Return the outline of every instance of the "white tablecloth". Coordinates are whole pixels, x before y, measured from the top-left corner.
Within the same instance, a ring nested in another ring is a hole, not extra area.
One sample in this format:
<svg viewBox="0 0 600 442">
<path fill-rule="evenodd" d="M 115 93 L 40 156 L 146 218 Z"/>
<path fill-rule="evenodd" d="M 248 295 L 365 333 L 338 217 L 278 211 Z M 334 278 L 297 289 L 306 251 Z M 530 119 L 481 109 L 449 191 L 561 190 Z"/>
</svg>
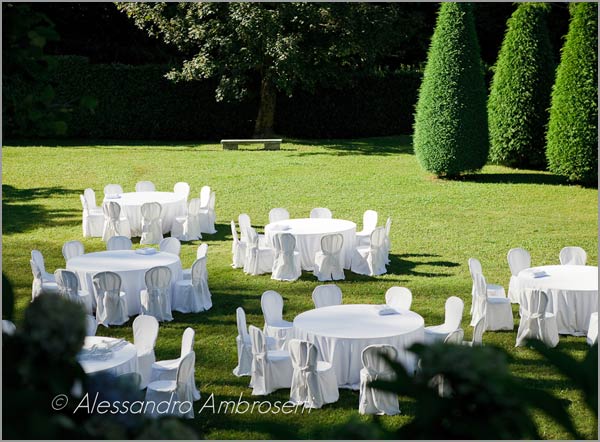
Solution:
<svg viewBox="0 0 600 442">
<path fill-rule="evenodd" d="M 96 374 L 102 372 L 118 375 L 136 372 L 138 367 L 137 360 L 137 351 L 135 346 L 128 342 L 124 345 L 120 345 L 113 351 L 108 359 L 83 359 L 78 357 L 80 365 L 87 374 Z M 117 339 L 97 336 L 89 336 L 85 338 L 84 349 L 90 349 L 94 344 L 102 345 L 103 342 L 109 343 L 117 341 Z"/>
<path fill-rule="evenodd" d="M 268 242 L 272 245 L 272 239 L 275 234 L 280 233 L 291 233 L 296 239 L 296 250 L 300 252 L 302 267 L 305 270 L 313 270 L 314 262 L 316 253 L 322 249 L 320 243 L 322 236 L 329 234 L 342 233 L 344 240 L 341 257 L 343 267 L 349 269 L 351 265 L 351 261 L 352 253 L 355 248 L 355 242 L 356 224 L 350 221 L 338 219 L 306 218 L 304 219 L 290 219 L 268 224 L 265 228 L 265 234 Z"/>
<path fill-rule="evenodd" d="M 117 250 L 91 253 L 72 258 L 67 263 L 67 269 L 77 273 L 82 289 L 94 294 L 92 279 L 96 273 L 104 271 L 111 271 L 120 275 L 122 282 L 122 289 L 126 294 L 129 315 L 135 315 L 140 313 L 140 291 L 145 288 L 145 272 L 151 268 L 158 266 L 168 266 L 172 273 L 172 280 L 171 295 L 174 290 L 175 281 L 182 279 L 182 266 L 179 256 L 161 251 L 151 255 L 138 254 L 135 250 Z"/>
<path fill-rule="evenodd" d="M 332 363 L 340 387 L 358 389 L 360 380 L 360 371 L 362 367 L 361 353 L 364 348 L 373 344 L 390 344 L 398 350 L 399 360 L 412 374 L 416 360 L 415 355 L 405 350 L 414 343 L 424 341 L 424 319 L 413 311 L 405 311 L 400 314 L 380 316 L 375 305 L 359 304 L 350 304 L 325 307 L 308 311 L 296 316 L 293 323 L 293 336 L 311 342 L 319 349 L 319 358 Z"/>
<path fill-rule="evenodd" d="M 141 207 L 144 203 L 153 202 L 157 202 L 161 204 L 162 208 L 162 214 L 161 212 L 163 233 L 170 232 L 175 217 L 186 215 L 186 199 L 184 195 L 171 192 L 131 192 L 121 194 L 120 198 L 105 198 L 103 202 L 112 201 L 117 202 L 126 216 L 130 223 L 131 231 L 132 236 L 141 236 Z"/>
<path fill-rule="evenodd" d="M 548 311 L 555 313 L 560 334 L 569 334 L 577 336 L 586 336 L 590 317 L 593 312 L 598 310 L 598 267 L 592 266 L 556 265 L 530 268 L 521 271 L 517 276 L 519 294 L 521 307 L 530 310 L 529 303 L 526 294 L 526 289 L 540 289 L 545 291 L 549 298 Z M 548 276 L 535 278 L 533 273 L 537 271 L 545 271 Z"/>
</svg>

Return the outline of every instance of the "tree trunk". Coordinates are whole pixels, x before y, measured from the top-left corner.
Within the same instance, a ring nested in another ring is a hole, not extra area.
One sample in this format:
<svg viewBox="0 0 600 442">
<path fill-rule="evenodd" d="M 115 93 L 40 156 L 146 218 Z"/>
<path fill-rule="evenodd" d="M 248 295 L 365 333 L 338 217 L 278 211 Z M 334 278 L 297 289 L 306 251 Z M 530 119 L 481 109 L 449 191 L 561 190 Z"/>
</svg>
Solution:
<svg viewBox="0 0 600 442">
<path fill-rule="evenodd" d="M 261 83 L 260 103 L 254 131 L 254 138 L 268 138 L 273 136 L 274 132 L 274 123 L 276 100 L 276 90 L 269 78 L 263 76 Z"/>
</svg>

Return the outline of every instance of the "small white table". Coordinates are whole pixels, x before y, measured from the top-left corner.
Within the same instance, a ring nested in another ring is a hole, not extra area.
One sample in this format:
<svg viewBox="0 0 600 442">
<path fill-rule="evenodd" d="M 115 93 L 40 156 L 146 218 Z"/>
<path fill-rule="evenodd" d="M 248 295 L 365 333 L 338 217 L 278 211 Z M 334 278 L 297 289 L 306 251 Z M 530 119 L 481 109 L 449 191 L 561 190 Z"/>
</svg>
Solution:
<svg viewBox="0 0 600 442">
<path fill-rule="evenodd" d="M 71 258 L 67 263 L 66 268 L 77 273 L 82 290 L 89 291 L 95 304 L 95 299 L 92 280 L 94 274 L 105 271 L 113 271 L 121 276 L 122 284 L 121 290 L 125 292 L 127 301 L 129 316 L 141 313 L 140 291 L 146 288 L 145 281 L 145 274 L 147 270 L 157 266 L 166 266 L 170 268 L 172 275 L 171 295 L 173 293 L 175 282 L 182 279 L 182 266 L 179 256 L 161 251 L 151 255 L 138 254 L 135 250 L 115 250 L 90 253 Z"/>
<path fill-rule="evenodd" d="M 274 235 L 281 233 L 291 233 L 296 239 L 296 250 L 300 253 L 301 259 L 302 269 L 310 271 L 313 270 L 315 257 L 316 253 L 321 250 L 321 238 L 325 235 L 339 233 L 343 235 L 343 245 L 340 257 L 342 265 L 346 270 L 350 268 L 352 254 L 356 246 L 355 245 L 356 223 L 347 220 L 337 219 L 311 218 L 304 218 L 300 219 L 289 219 L 271 223 L 265 226 L 265 235 L 268 243 L 272 245 Z"/>
<path fill-rule="evenodd" d="M 365 347 L 374 344 L 390 344 L 398 350 L 398 359 L 412 374 L 416 361 L 416 356 L 405 350 L 415 342 L 424 342 L 424 319 L 418 314 L 411 311 L 404 311 L 399 314 L 380 316 L 375 305 L 363 304 L 348 304 L 318 308 L 299 314 L 293 321 L 293 337 L 309 341 L 317 346 L 321 359 L 331 363 L 334 368 L 339 386 L 344 388 L 359 389 L 362 364 L 361 354 Z"/>
<path fill-rule="evenodd" d="M 528 289 L 536 289 L 543 290 L 547 293 L 549 300 L 548 311 L 556 315 L 559 334 L 568 334 L 578 336 L 586 336 L 590 317 L 593 312 L 598 310 L 598 267 L 594 266 L 559 265 L 550 265 L 531 268 L 522 270 L 517 276 L 519 294 L 521 307 L 531 310 L 528 297 L 526 295 Z M 548 275 L 536 278 L 532 272 L 543 271 Z"/>
<path fill-rule="evenodd" d="M 115 375 L 137 372 L 138 368 L 137 359 L 137 350 L 135 346 L 128 342 L 123 343 L 110 352 L 110 357 L 101 359 L 89 358 L 83 359 L 80 353 L 78 360 L 85 373 L 90 374 L 95 374 L 103 372 Z M 97 336 L 87 336 L 85 340 L 83 348 L 89 350 L 94 345 L 103 345 L 116 343 L 117 339 Z"/>
<path fill-rule="evenodd" d="M 131 233 L 133 237 L 141 236 L 141 226 L 142 222 L 141 211 L 141 206 L 146 203 L 153 202 L 158 202 L 162 207 L 161 217 L 163 233 L 169 233 L 176 216 L 185 216 L 187 210 L 186 205 L 187 201 L 184 195 L 172 192 L 131 192 L 122 194 L 117 198 L 104 198 L 104 202 L 115 202 L 119 204 L 122 210 L 129 221 L 131 229 Z"/>
</svg>

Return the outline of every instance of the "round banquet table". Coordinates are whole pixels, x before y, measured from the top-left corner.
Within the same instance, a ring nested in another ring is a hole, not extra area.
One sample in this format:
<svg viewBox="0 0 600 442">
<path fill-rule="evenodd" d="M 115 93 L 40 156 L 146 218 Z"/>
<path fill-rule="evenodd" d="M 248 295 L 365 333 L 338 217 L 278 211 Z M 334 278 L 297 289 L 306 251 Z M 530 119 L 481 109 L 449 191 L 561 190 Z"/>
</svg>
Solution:
<svg viewBox="0 0 600 442">
<path fill-rule="evenodd" d="M 80 353 L 78 357 L 79 362 L 86 374 L 96 374 L 102 372 L 118 375 L 129 373 L 137 372 L 138 368 L 137 359 L 137 348 L 132 344 L 125 341 L 125 345 L 119 345 L 110 353 L 110 357 L 101 359 L 91 358 L 83 358 Z M 87 336 L 85 340 L 83 348 L 89 350 L 94 345 L 100 345 L 114 343 L 119 339 L 97 336 Z"/>
<path fill-rule="evenodd" d="M 125 292 L 127 301 L 129 315 L 135 315 L 140 313 L 140 291 L 146 288 L 145 281 L 145 274 L 147 270 L 157 266 L 167 266 L 172 273 L 171 295 L 174 291 L 175 281 L 182 279 L 182 266 L 179 256 L 164 252 L 157 252 L 151 255 L 140 254 L 133 250 L 115 250 L 90 253 L 71 258 L 67 263 L 66 268 L 77 273 L 82 289 L 94 294 L 92 279 L 95 274 L 104 271 L 113 271 L 121 276 L 122 284 L 121 290 Z M 95 304 L 95 295 L 91 297 Z"/>
<path fill-rule="evenodd" d="M 592 313 L 598 310 L 598 267 L 594 266 L 560 265 L 551 265 L 531 268 L 522 270 L 517 276 L 517 284 L 521 307 L 531 311 L 527 294 L 527 289 L 538 289 L 543 290 L 547 293 L 549 300 L 548 311 L 556 315 L 559 333 L 580 336 L 586 336 L 590 317 Z M 543 271 L 548 275 L 536 278 L 532 272 Z"/>
<path fill-rule="evenodd" d="M 411 311 L 402 311 L 398 314 L 379 316 L 376 305 L 358 304 L 347 304 L 318 308 L 300 314 L 293 320 L 293 334 L 295 338 L 306 340 L 316 345 L 321 359 L 331 363 L 334 368 L 339 386 L 345 388 L 358 389 L 360 382 L 360 371 L 362 367 L 361 352 L 368 346 L 374 344 L 390 344 L 398 350 L 398 360 L 412 373 L 416 363 L 415 355 L 405 350 L 414 343 L 424 341 L 424 319 L 418 314 Z"/>
<path fill-rule="evenodd" d="M 117 198 L 104 198 L 104 203 L 112 201 L 118 203 L 129 221 L 131 229 L 132 236 L 141 236 L 142 228 L 141 206 L 146 203 L 151 202 L 157 202 L 161 204 L 162 208 L 161 216 L 163 233 L 169 232 L 176 217 L 185 215 L 187 210 L 186 205 L 187 201 L 185 195 L 171 192 L 131 192 L 122 194 Z"/>
<path fill-rule="evenodd" d="M 338 219 L 310 218 L 304 218 L 302 219 L 289 219 L 271 223 L 265 226 L 265 235 L 268 243 L 272 245 L 273 236 L 279 233 L 291 233 L 296 239 L 296 250 L 300 253 L 302 269 L 307 270 L 313 270 L 314 262 L 316 253 L 321 250 L 321 237 L 328 234 L 341 233 L 343 236 L 343 245 L 340 257 L 341 263 L 344 268 L 349 269 L 351 265 L 351 259 L 355 246 L 356 223 L 350 221 Z"/>
</svg>

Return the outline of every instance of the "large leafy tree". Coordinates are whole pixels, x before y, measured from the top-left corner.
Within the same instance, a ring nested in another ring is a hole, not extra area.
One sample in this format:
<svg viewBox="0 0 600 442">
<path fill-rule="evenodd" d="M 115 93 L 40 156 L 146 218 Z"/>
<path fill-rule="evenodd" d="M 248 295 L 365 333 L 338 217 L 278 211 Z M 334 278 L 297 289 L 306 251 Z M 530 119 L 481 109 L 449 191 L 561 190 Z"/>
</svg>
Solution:
<svg viewBox="0 0 600 442">
<path fill-rule="evenodd" d="M 490 132 L 490 158 L 492 162 L 514 167 L 529 168 L 545 168 L 545 137 L 555 65 L 552 53 L 546 19 L 550 6 L 542 3 L 521 3 L 509 20 L 506 34 L 495 69 L 488 105 L 488 113 Z"/>
<path fill-rule="evenodd" d="M 486 162 L 489 149 L 486 104 L 487 94 L 471 5 L 467 3 L 443 3 L 440 9 L 436 26 L 429 51 L 427 63 L 416 109 L 414 139 L 415 154 L 424 169 L 439 176 L 453 177 L 463 172 L 480 169 Z"/>
<path fill-rule="evenodd" d="M 399 7 L 389 4 L 345 3 L 254 3 L 250 2 L 216 3 L 121 3 L 116 6 L 133 19 L 137 26 L 147 30 L 150 35 L 161 37 L 166 42 L 175 45 L 188 56 L 181 67 L 171 71 L 168 75 L 173 80 L 191 80 L 217 77 L 219 82 L 216 92 L 216 100 L 231 99 L 238 100 L 254 89 L 260 90 L 260 104 L 255 126 L 255 136 L 267 136 L 273 134 L 277 92 L 282 92 L 289 95 L 298 87 L 312 91 L 317 84 L 332 86 L 342 86 L 352 73 L 377 69 L 377 61 L 391 45 L 399 45 L 420 28 L 420 22 L 409 15 L 401 15 Z"/>
<path fill-rule="evenodd" d="M 572 17 L 566 40 L 561 53 L 561 59 L 552 93 L 549 127 L 547 135 L 547 158 L 550 171 L 566 177 L 572 181 L 593 184 L 597 183 L 598 149 L 598 12 L 596 3 L 572 3 L 571 8 Z"/>
</svg>

